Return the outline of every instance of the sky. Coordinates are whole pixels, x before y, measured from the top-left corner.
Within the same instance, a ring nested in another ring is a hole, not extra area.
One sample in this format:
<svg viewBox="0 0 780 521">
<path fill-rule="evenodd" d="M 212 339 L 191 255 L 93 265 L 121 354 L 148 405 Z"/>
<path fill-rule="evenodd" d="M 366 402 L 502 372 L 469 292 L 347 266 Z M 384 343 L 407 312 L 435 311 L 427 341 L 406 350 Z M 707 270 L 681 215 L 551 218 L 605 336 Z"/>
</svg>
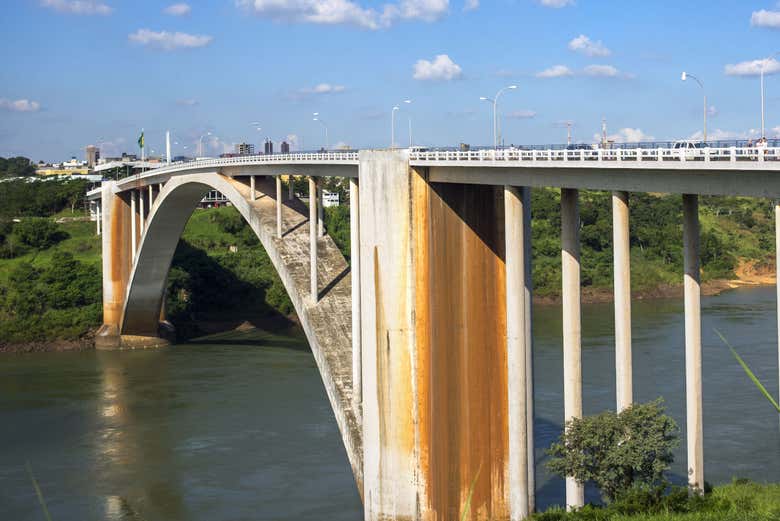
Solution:
<svg viewBox="0 0 780 521">
<path fill-rule="evenodd" d="M 759 71 L 763 65 L 766 83 L 766 134 L 780 135 L 780 62 L 770 56 L 780 50 L 780 4 L 769 1 L 684 1 L 620 2 L 601 0 L 207 0 L 169 1 L 135 0 L 3 0 L 0 6 L 0 42 L 4 60 L 0 73 L 0 156 L 24 155 L 34 160 L 54 161 L 83 156 L 86 144 L 98 144 L 106 156 L 138 152 L 137 137 L 144 128 L 148 153 L 162 154 L 166 129 L 172 131 L 174 155 L 196 156 L 202 136 L 204 156 L 229 151 L 235 143 L 290 140 L 294 150 L 325 147 L 325 125 L 330 145 L 347 145 L 354 148 L 388 147 L 391 140 L 391 113 L 396 105 L 396 142 L 409 144 L 409 120 L 416 145 L 439 146 L 493 144 L 492 104 L 481 100 L 512 84 L 499 98 L 501 133 L 505 144 L 565 143 L 567 122 L 571 122 L 574 142 L 595 142 L 605 117 L 611 138 L 622 141 L 700 138 L 706 92 L 709 139 L 755 137 L 761 124 Z M 692 79 L 681 81 L 683 70 L 701 80 L 704 90 Z"/>
</svg>

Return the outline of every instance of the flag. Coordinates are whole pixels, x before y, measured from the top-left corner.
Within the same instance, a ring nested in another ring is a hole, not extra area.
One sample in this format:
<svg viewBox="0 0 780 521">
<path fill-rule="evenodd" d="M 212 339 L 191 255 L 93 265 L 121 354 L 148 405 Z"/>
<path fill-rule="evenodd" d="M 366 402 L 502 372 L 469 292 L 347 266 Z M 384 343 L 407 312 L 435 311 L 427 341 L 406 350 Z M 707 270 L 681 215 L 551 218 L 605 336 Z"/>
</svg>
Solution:
<svg viewBox="0 0 780 521">
<path fill-rule="evenodd" d="M 138 139 L 138 144 L 139 148 L 143 149 L 145 145 L 144 134 L 143 129 Z"/>
</svg>

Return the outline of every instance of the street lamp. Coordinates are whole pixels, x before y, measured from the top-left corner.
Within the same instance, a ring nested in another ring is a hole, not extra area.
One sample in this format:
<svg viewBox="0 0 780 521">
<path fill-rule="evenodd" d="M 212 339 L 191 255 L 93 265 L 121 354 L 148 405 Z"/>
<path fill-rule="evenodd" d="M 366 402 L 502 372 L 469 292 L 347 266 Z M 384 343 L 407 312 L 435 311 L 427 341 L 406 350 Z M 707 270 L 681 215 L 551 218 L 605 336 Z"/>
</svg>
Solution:
<svg viewBox="0 0 780 521">
<path fill-rule="evenodd" d="M 412 124 L 411 115 L 408 111 L 407 113 L 409 130 L 409 147 L 411 148 L 413 144 L 412 135 Z M 413 101 L 410 99 L 406 99 L 403 103 L 410 105 Z"/>
<path fill-rule="evenodd" d="M 328 128 L 324 121 L 322 121 L 320 117 L 318 112 L 314 112 L 313 115 L 314 116 L 313 121 L 317 121 L 318 122 L 323 126 L 325 134 L 326 145 L 325 149 L 329 151 L 329 141 Z"/>
<path fill-rule="evenodd" d="M 696 81 L 701 88 L 704 93 L 704 109 L 703 120 L 704 124 L 703 129 L 703 142 L 706 143 L 707 139 L 707 112 L 708 110 L 706 93 L 704 90 L 704 86 L 700 79 L 693 75 L 684 71 L 681 75 L 681 80 L 685 81 L 690 78 Z"/>
<path fill-rule="evenodd" d="M 391 149 L 394 149 L 395 147 L 394 127 L 395 115 L 396 111 L 400 110 L 401 109 L 397 106 L 392 107 L 391 116 Z"/>
<path fill-rule="evenodd" d="M 510 85 L 499 90 L 493 99 L 482 96 L 479 100 L 491 102 L 493 105 L 493 126 L 494 148 L 497 148 L 499 140 L 498 132 L 497 113 L 497 106 L 498 100 L 500 96 L 504 91 L 509 90 L 514 90 L 518 88 L 517 85 Z"/>
<path fill-rule="evenodd" d="M 762 142 L 765 138 L 765 104 L 764 69 L 766 64 L 776 56 L 780 54 L 780 52 L 775 52 L 770 56 L 762 60 L 761 59 L 760 72 L 761 103 L 761 134 Z"/>
</svg>

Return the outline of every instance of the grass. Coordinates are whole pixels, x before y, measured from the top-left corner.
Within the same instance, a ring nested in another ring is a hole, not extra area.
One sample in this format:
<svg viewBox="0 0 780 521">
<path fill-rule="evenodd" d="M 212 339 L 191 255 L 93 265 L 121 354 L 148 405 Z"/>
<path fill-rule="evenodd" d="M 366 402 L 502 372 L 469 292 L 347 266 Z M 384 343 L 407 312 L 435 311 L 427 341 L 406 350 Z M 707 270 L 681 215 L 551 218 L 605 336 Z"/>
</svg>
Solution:
<svg viewBox="0 0 780 521">
<path fill-rule="evenodd" d="M 542 513 L 535 514 L 530 518 L 535 521 L 780 521 L 780 484 L 760 484 L 744 480 L 736 480 L 730 484 L 716 487 L 704 498 L 696 497 L 667 505 L 655 512 L 637 512 L 617 504 L 604 507 L 587 506 L 577 512 L 567 512 L 557 507 Z"/>
</svg>

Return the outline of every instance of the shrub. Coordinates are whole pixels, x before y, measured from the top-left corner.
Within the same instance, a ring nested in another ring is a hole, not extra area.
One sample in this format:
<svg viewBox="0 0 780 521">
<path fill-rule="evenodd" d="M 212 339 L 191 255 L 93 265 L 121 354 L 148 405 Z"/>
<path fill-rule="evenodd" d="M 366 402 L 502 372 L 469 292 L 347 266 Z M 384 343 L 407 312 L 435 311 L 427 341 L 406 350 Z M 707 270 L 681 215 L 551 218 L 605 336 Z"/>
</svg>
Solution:
<svg viewBox="0 0 780 521">
<path fill-rule="evenodd" d="M 581 484 L 592 480 L 598 486 L 605 501 L 611 502 L 636 486 L 651 490 L 666 483 L 664 475 L 673 460 L 672 450 L 678 443 L 677 437 L 678 429 L 674 420 L 665 414 L 662 399 L 645 404 L 636 404 L 619 413 L 605 412 L 598 415 L 569 421 L 559 439 L 548 451 L 551 458 L 546 465 L 551 471 L 562 476 L 573 476 Z"/>
</svg>

